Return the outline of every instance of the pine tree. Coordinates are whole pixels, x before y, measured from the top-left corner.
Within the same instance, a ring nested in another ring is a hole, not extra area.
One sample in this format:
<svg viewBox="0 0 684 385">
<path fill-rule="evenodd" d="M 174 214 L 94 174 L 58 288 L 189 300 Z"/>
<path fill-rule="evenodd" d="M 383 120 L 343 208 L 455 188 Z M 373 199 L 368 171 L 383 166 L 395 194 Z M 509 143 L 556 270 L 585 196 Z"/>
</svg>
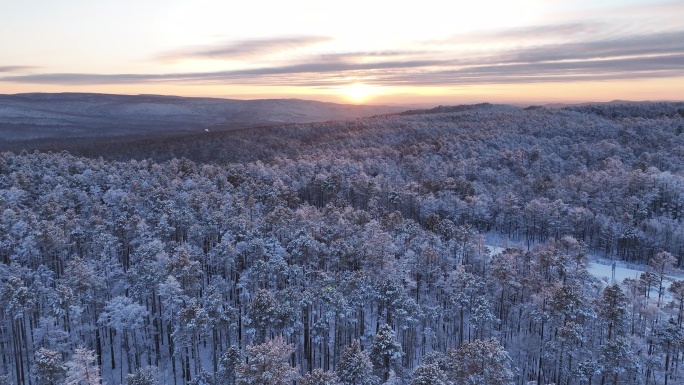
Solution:
<svg viewBox="0 0 684 385">
<path fill-rule="evenodd" d="M 88 350 L 81 346 L 76 348 L 71 360 L 66 363 L 66 374 L 65 385 L 102 385 L 102 381 L 100 375 L 100 369 L 96 362 L 96 358 L 94 351 Z"/>
<path fill-rule="evenodd" d="M 492 339 L 490 340 L 475 340 L 470 343 L 465 343 L 457 350 L 452 349 L 448 352 L 446 360 L 447 376 L 455 385 L 479 385 L 483 384 L 492 385 L 512 385 L 513 373 L 511 369 L 511 360 L 508 354 L 500 345 L 497 340 Z"/>
<path fill-rule="evenodd" d="M 214 375 L 204 370 L 203 370 L 188 384 L 191 385 L 218 385 L 217 383 Z"/>
<path fill-rule="evenodd" d="M 608 330 L 607 339 L 610 340 L 614 337 L 614 334 L 623 334 L 626 321 L 625 317 L 627 312 L 627 298 L 619 285 L 613 283 L 613 285 L 606 287 L 603 293 L 603 299 L 601 302 L 601 306 L 599 309 L 599 313 L 606 321 L 608 325 Z"/>
<path fill-rule="evenodd" d="M 288 385 L 299 377 L 297 367 L 292 367 L 289 362 L 290 357 L 294 350 L 293 345 L 286 344 L 282 336 L 258 345 L 250 345 L 246 347 L 247 353 L 247 363 L 240 364 L 237 368 L 237 374 L 236 383 L 239 385 Z"/>
<path fill-rule="evenodd" d="M 379 329 L 375 337 L 370 354 L 371 361 L 378 370 L 381 376 L 383 382 L 387 381 L 389 377 L 390 368 L 401 368 L 401 363 L 400 361 L 403 354 L 401 345 L 397 342 L 394 330 L 387 324 L 383 324 Z"/>
<path fill-rule="evenodd" d="M 34 377 L 39 385 L 54 385 L 62 378 L 63 378 L 66 372 L 64 364 L 62 362 L 62 358 L 61 353 L 50 349 L 40 348 L 35 354 L 35 359 L 32 370 Z"/>
<path fill-rule="evenodd" d="M 136 332 L 144 327 L 144 322 L 148 314 L 147 309 L 143 306 L 124 296 L 117 296 L 108 301 L 98 319 L 99 323 L 115 330 L 119 336 L 119 344 L 120 354 L 125 353 L 130 372 L 133 366 L 133 362 L 139 362 L 139 353 Z M 119 362 L 120 370 L 123 370 L 123 362 Z M 136 359 L 132 359 L 132 352 L 135 353 Z M 123 378 L 123 371 L 121 375 Z"/>
<path fill-rule="evenodd" d="M 638 370 L 640 366 L 636 356 L 627 339 L 623 337 L 617 337 L 606 343 L 603 347 L 599 362 L 602 367 L 602 372 L 604 376 L 603 383 L 606 377 L 612 381 L 610 383 L 615 385 L 620 384 L 619 380 L 620 376 L 629 370 Z"/>
<path fill-rule="evenodd" d="M 414 371 L 412 380 L 410 385 L 447 385 L 445 374 L 439 367 L 439 365 L 435 364 L 425 364 L 420 366 Z"/>
<path fill-rule="evenodd" d="M 236 376 L 236 369 L 240 362 L 241 356 L 240 352 L 238 348 L 232 345 L 227 351 L 223 353 L 219 359 L 219 369 L 217 375 L 217 380 L 222 383 L 227 385 L 231 385 L 235 384 Z"/>
<path fill-rule="evenodd" d="M 254 299 L 249 305 L 245 322 L 251 331 L 255 333 L 255 342 L 260 343 L 265 341 L 267 330 L 281 327 L 281 313 L 280 304 L 275 297 L 270 291 L 261 289 L 257 292 Z"/>
<path fill-rule="evenodd" d="M 339 362 L 336 368 L 336 373 L 343 385 L 377 385 L 378 379 L 372 374 L 373 368 L 372 364 L 367 354 L 361 350 L 360 345 L 358 341 L 354 341 L 350 346 L 346 347 L 342 354 Z"/>
<path fill-rule="evenodd" d="M 592 383 L 592 379 L 595 375 L 600 374 L 600 365 L 596 360 L 592 359 L 587 359 L 580 362 L 577 366 L 573 371 L 577 378 L 584 383 L 585 382 Z"/>
<path fill-rule="evenodd" d="M 658 291 L 658 299 L 657 306 L 660 307 L 662 298 L 664 293 L 664 281 L 667 279 L 666 276 L 677 262 L 676 258 L 670 253 L 665 251 L 661 251 L 649 260 L 649 266 L 657 277 Z"/>
<path fill-rule="evenodd" d="M 159 373 L 157 368 L 152 366 L 137 369 L 135 373 L 126 375 L 127 385 L 161 385 L 159 378 Z"/>
<path fill-rule="evenodd" d="M 681 326 L 684 316 L 684 281 L 680 280 L 675 280 L 667 290 L 672 293 L 673 297 L 676 302 L 675 303 L 677 310 L 677 324 Z"/>
<path fill-rule="evenodd" d="M 303 385 L 340 385 L 339 377 L 333 372 L 327 372 L 320 369 L 315 369 L 310 373 L 308 373 L 302 378 L 301 383 Z"/>
<path fill-rule="evenodd" d="M 672 370 L 673 356 L 678 356 L 680 347 L 684 344 L 684 329 L 681 328 L 673 318 L 669 318 L 667 322 L 663 322 L 655 327 L 653 331 L 653 335 L 655 339 L 662 347 L 665 353 L 664 366 L 663 365 L 664 377 L 664 385 L 668 385 L 669 380 L 672 375 Z"/>
</svg>

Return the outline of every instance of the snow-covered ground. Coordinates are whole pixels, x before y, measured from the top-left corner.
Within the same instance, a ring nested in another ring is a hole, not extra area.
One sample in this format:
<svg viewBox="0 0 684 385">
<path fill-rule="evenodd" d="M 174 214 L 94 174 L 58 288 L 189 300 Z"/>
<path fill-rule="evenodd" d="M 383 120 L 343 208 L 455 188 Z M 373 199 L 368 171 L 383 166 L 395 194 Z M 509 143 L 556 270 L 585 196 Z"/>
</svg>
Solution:
<svg viewBox="0 0 684 385">
<path fill-rule="evenodd" d="M 606 284 L 610 284 L 614 281 L 620 285 L 627 278 L 637 279 L 647 270 L 647 266 L 641 265 L 627 264 L 621 261 L 612 261 L 600 258 L 596 256 L 590 256 L 591 261 L 588 267 L 588 272 L 592 275 Z M 680 272 L 676 272 L 667 276 L 664 285 L 665 289 L 669 288 L 670 284 L 676 280 L 684 280 L 684 275 Z M 490 245 L 486 245 L 490 256 L 496 255 L 504 251 L 505 247 Z M 615 270 L 613 276 L 613 263 L 615 263 Z M 666 298 L 670 294 L 666 292 Z M 653 290 L 657 290 L 655 287 Z"/>
<path fill-rule="evenodd" d="M 617 283 L 622 283 L 625 278 L 637 278 L 646 270 L 621 266 L 621 262 L 616 262 L 615 275 L 613 276 L 612 267 L 612 263 L 601 261 L 593 257 L 587 271 L 593 276 L 605 282 L 612 282 L 613 277 L 614 278 Z M 505 247 L 490 245 L 486 245 L 486 247 L 489 251 L 489 256 L 494 256 L 504 251 Z"/>
<path fill-rule="evenodd" d="M 594 260 L 589 264 L 588 270 L 591 275 L 599 279 L 609 282 L 614 278 L 616 283 L 622 283 L 627 278 L 634 278 L 638 279 L 640 275 L 645 271 L 643 270 L 638 270 L 630 268 L 618 266 L 616 262 L 614 274 L 613 277 L 612 264 L 603 263 Z"/>
<path fill-rule="evenodd" d="M 486 245 L 487 249 L 489 250 L 489 254 L 490 256 L 494 256 L 503 252 L 505 249 L 504 247 L 488 245 Z"/>
</svg>

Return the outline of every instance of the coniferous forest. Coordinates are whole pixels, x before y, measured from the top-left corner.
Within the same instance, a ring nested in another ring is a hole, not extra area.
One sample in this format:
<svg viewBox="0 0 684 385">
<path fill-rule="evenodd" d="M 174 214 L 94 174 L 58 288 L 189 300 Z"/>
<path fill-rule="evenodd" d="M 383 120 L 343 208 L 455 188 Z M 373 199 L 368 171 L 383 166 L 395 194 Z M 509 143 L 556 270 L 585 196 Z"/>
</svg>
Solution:
<svg viewBox="0 0 684 385">
<path fill-rule="evenodd" d="M 554 109 L 489 105 L 447 107 L 346 121 L 289 125 L 126 142 L 75 144 L 67 151 L 0 153 L 0 384 L 42 385 L 335 384 L 487 385 L 684 384 L 684 279 L 679 275 L 684 249 L 684 103 L 645 103 L 592 105 Z M 597 258 L 630 265 L 644 273 L 622 281 L 592 276 L 587 269 Z"/>
</svg>

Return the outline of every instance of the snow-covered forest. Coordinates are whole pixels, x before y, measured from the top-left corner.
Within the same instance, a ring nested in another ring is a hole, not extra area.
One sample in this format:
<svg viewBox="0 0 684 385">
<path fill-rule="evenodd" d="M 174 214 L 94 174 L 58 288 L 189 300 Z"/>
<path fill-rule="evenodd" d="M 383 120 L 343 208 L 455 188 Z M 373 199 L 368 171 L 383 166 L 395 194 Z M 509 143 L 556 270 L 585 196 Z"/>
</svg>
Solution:
<svg viewBox="0 0 684 385">
<path fill-rule="evenodd" d="M 559 384 L 676 384 L 684 382 L 684 282 L 670 278 L 684 262 L 684 104 L 678 103 L 578 106 L 557 110 L 488 105 L 438 109 L 346 121 L 243 130 L 130 147 L 116 153 L 97 146 L 89 158 L 64 153 L 0 153 L 0 384 L 175 384 L 365 384 Z M 618 282 L 598 279 L 587 273 L 591 255 L 643 265 L 643 275 Z M 492 238 L 505 250 L 494 253 Z"/>
</svg>

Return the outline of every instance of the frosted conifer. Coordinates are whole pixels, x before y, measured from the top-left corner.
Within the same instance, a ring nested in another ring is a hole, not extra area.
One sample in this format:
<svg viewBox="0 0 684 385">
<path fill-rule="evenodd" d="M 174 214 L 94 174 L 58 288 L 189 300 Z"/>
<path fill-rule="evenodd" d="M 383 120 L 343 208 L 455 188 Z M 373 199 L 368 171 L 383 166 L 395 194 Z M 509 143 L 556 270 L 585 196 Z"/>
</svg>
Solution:
<svg viewBox="0 0 684 385">
<path fill-rule="evenodd" d="M 81 346 L 76 348 L 73 357 L 66 364 L 66 374 L 65 385 L 101 385 L 102 381 L 100 375 L 100 369 L 96 362 L 96 358 L 94 352 Z"/>
<path fill-rule="evenodd" d="M 294 350 L 293 346 L 285 343 L 283 337 L 278 337 L 259 345 L 250 345 L 246 347 L 248 359 L 247 363 L 240 364 L 237 368 L 237 385 L 289 385 L 294 380 L 298 378 L 298 369 L 289 364 L 290 357 Z"/>
<path fill-rule="evenodd" d="M 410 385 L 446 385 L 445 373 L 441 370 L 437 364 L 428 364 L 419 366 L 414 372 L 413 378 Z"/>
<path fill-rule="evenodd" d="M 65 375 L 65 368 L 62 362 L 62 358 L 60 353 L 56 351 L 44 348 L 40 348 L 35 355 L 35 359 L 32 370 L 34 377 L 38 384 L 53 385 Z"/>
<path fill-rule="evenodd" d="M 375 337 L 370 354 L 371 361 L 381 374 L 383 382 L 388 380 L 389 376 L 390 368 L 395 366 L 400 367 L 401 365 L 400 360 L 403 354 L 401 345 L 397 342 L 395 333 L 391 327 L 387 324 L 383 324 L 379 329 Z"/>
<path fill-rule="evenodd" d="M 147 367 L 137 369 L 135 373 L 127 375 L 127 385 L 160 385 L 158 369 L 152 365 Z"/>
<path fill-rule="evenodd" d="M 361 350 L 360 345 L 358 341 L 354 341 L 350 346 L 346 347 L 336 368 L 336 373 L 344 385 L 373 385 L 377 384 L 377 378 L 372 373 L 373 367 L 370 359 L 366 353 Z"/>
</svg>

